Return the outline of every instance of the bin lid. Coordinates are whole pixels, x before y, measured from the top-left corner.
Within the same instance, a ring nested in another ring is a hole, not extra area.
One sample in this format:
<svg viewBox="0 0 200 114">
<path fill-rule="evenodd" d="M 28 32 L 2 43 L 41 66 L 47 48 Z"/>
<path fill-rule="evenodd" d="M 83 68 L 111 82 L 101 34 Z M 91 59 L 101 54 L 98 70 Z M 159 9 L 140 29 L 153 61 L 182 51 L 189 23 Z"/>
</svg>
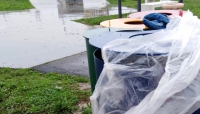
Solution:
<svg viewBox="0 0 200 114">
<path fill-rule="evenodd" d="M 112 31 L 108 32 L 110 31 L 102 32 L 100 33 L 92 36 L 89 41 L 90 45 L 91 45 L 98 48 L 103 48 L 104 45 L 114 40 L 119 39 L 124 39 L 135 38 L 133 37 L 138 35 L 149 34 L 154 33 L 160 30 L 156 30 L 140 31 L 124 30 L 119 30 L 117 31 Z"/>
<path fill-rule="evenodd" d="M 109 45 L 106 49 L 106 53 L 112 53 L 113 55 L 113 51 L 116 54 L 130 53 L 132 55 L 153 55 L 151 56 L 167 55 L 169 52 L 169 50 L 171 46 L 172 41 L 166 41 L 165 39 L 161 39 L 160 41 L 159 37 L 156 37 L 156 34 L 151 34 L 147 36 L 136 37 L 131 40 L 129 40 L 119 39 L 109 43 L 108 45 Z M 148 46 L 145 46 L 145 44 L 148 44 Z"/>
<path fill-rule="evenodd" d="M 86 38 L 90 39 L 91 37 L 97 34 L 98 34 L 109 31 L 109 28 L 97 28 L 99 29 L 95 29 L 89 30 L 83 33 L 83 37 Z M 116 31 L 123 30 L 127 30 L 129 29 L 124 29 L 114 28 L 110 28 L 110 31 L 115 32 Z"/>
</svg>

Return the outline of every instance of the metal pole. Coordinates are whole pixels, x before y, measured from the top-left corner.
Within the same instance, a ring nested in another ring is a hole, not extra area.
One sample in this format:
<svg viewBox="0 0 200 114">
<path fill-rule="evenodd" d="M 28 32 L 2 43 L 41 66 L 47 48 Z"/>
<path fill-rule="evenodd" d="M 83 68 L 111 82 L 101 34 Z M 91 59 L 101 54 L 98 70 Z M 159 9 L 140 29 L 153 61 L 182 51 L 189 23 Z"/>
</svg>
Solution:
<svg viewBox="0 0 200 114">
<path fill-rule="evenodd" d="M 122 13 L 121 4 L 121 0 L 118 0 L 118 14 L 119 18 L 122 18 Z"/>
<path fill-rule="evenodd" d="M 183 3 L 183 0 L 179 0 L 180 3 Z"/>
<path fill-rule="evenodd" d="M 141 12 L 141 0 L 137 0 L 137 4 L 138 2 L 137 7 L 138 12 Z"/>
</svg>

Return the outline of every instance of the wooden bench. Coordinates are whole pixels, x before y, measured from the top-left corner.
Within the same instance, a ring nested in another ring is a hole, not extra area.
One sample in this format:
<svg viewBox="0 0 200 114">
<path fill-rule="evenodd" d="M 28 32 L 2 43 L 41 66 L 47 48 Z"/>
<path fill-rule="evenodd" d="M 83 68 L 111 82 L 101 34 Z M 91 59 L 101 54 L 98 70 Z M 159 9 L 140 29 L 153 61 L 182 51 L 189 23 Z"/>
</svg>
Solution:
<svg viewBox="0 0 200 114">
<path fill-rule="evenodd" d="M 151 1 L 145 0 L 145 3 L 143 4 L 141 4 L 141 11 L 155 10 L 156 7 L 162 7 L 163 4 L 172 3 L 178 3 L 178 1 L 165 0 L 161 0 L 158 2 L 152 2 L 152 0 Z M 153 1 L 154 1 L 155 0 L 153 0 Z"/>
</svg>

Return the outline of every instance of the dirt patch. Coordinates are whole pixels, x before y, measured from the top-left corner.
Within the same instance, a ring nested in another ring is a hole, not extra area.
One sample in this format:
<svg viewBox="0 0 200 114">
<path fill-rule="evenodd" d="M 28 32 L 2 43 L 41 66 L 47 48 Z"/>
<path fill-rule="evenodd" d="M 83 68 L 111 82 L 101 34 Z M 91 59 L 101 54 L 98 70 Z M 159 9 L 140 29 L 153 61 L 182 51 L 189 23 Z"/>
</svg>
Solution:
<svg viewBox="0 0 200 114">
<path fill-rule="evenodd" d="M 91 89 L 91 85 L 88 83 L 78 83 L 79 85 L 79 89 L 82 90 L 86 90 Z"/>
<path fill-rule="evenodd" d="M 79 106 L 79 109 L 75 112 L 72 114 L 81 114 L 82 112 L 82 108 L 87 107 L 87 103 L 83 103 L 85 102 L 81 103 L 77 106 Z"/>
<path fill-rule="evenodd" d="M 77 111 L 73 112 L 73 114 L 81 114 L 82 113 L 82 109 L 85 107 L 87 107 L 87 103 L 91 102 L 90 101 L 89 98 L 85 98 L 87 99 L 83 99 L 79 101 L 77 105 L 79 108 Z M 87 90 L 91 89 L 91 85 L 88 83 L 78 83 L 79 87 L 77 87 L 81 90 Z"/>
</svg>

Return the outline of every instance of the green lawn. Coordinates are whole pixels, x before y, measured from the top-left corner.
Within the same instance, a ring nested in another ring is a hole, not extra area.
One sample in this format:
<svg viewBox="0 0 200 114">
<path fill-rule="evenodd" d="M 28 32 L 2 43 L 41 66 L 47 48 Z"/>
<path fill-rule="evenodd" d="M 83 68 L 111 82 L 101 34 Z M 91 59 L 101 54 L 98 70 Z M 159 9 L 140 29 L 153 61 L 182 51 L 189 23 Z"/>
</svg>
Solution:
<svg viewBox="0 0 200 114">
<path fill-rule="evenodd" d="M 73 20 L 76 22 L 82 23 L 88 25 L 98 25 L 103 21 L 113 19 L 118 18 L 118 15 L 108 15 L 110 16 L 105 16 L 90 18 L 85 18 L 77 20 Z M 124 18 L 128 16 L 130 13 L 125 13 L 127 14 L 123 14 L 122 17 L 124 17 Z"/>
<path fill-rule="evenodd" d="M 133 8 L 137 9 L 137 0 L 121 0 L 122 4 L 122 6 L 127 6 L 125 7 Z M 117 5 L 118 4 L 118 0 L 109 0 L 107 1 L 111 4 L 116 4 Z M 146 0 L 141 0 L 142 3 L 146 2 L 144 1 Z M 154 0 L 157 1 L 161 1 L 159 0 Z M 174 0 L 176 1 L 178 0 Z"/>
<path fill-rule="evenodd" d="M 184 4 L 184 6 L 183 10 L 186 10 L 187 12 L 188 9 L 194 13 L 194 15 L 198 16 L 200 19 L 200 0 L 183 0 Z M 122 0 L 122 5 L 128 7 L 133 8 L 137 8 L 137 0 Z M 108 0 L 108 2 L 110 2 L 112 4 L 118 4 L 117 0 Z M 145 0 L 142 0 L 142 2 L 143 4 Z M 180 1 L 178 0 L 173 0 L 176 1 Z M 160 1 L 158 0 L 157 0 L 155 1 Z"/>
<path fill-rule="evenodd" d="M 184 2 L 184 8 L 183 9 L 187 11 L 188 9 L 192 12 L 193 12 L 194 15 L 198 16 L 199 19 L 200 17 L 200 0 L 183 0 Z"/>
<path fill-rule="evenodd" d="M 31 4 L 29 0 L 0 0 L 0 11 L 7 11 L 22 10 L 34 8 L 32 4 Z"/>
<path fill-rule="evenodd" d="M 75 20 L 74 21 L 89 25 L 99 25 L 100 23 L 101 22 L 107 20 L 114 19 L 118 18 L 118 15 L 113 15 L 111 16 L 104 16 L 92 18 L 87 18 L 83 19 Z M 194 15 L 198 16 L 200 19 L 200 0 L 184 0 L 184 5 L 185 5 L 183 10 L 188 10 L 188 9 L 194 13 Z M 124 6 L 132 8 L 137 8 L 137 0 L 122 0 L 122 6 Z M 114 4 L 117 5 L 118 4 L 118 0 L 108 0 L 108 2 L 112 3 L 110 4 Z M 122 17 L 127 17 L 127 14 L 126 14 Z M 142 0 L 142 2 L 143 4 L 145 0 Z M 155 0 L 158 1 L 160 0 Z M 179 0 L 175 0 L 177 1 Z M 159 7 L 158 9 L 160 9 Z"/>
<path fill-rule="evenodd" d="M 121 0 L 122 4 L 122 6 L 125 6 L 131 8 L 137 8 L 137 0 Z M 118 4 L 118 0 L 109 0 L 107 1 L 111 4 L 116 4 L 117 5 Z M 144 1 L 146 0 L 141 0 L 142 3 L 146 2 Z M 160 0 L 155 0 L 158 1 Z"/>
<path fill-rule="evenodd" d="M 91 94 L 90 90 L 79 90 L 79 83 L 86 83 L 90 82 L 86 78 L 79 76 L 61 75 L 63 74 L 51 73 L 43 74 L 39 72 L 28 69 L 18 69 L 16 70 L 8 68 L 0 68 L 0 114 L 12 114 L 33 113 L 42 114 L 46 113 L 55 114 L 71 114 L 78 109 L 78 104 L 82 102 L 89 102 L 89 97 Z M 85 111 L 89 111 L 85 107 Z"/>
</svg>

